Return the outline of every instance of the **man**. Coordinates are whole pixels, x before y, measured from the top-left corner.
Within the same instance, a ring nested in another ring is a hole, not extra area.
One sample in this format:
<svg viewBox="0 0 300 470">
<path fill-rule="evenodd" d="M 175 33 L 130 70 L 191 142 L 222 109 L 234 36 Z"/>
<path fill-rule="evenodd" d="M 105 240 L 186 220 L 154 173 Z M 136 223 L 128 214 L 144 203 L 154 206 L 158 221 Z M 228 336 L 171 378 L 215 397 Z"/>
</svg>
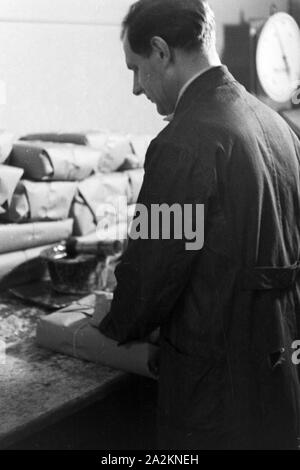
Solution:
<svg viewBox="0 0 300 470">
<path fill-rule="evenodd" d="M 159 399 L 159 444 L 162 449 L 280 449 L 297 448 L 300 391 L 296 367 L 292 361 L 292 343 L 299 338 L 300 302 L 300 146 L 295 136 L 281 117 L 249 94 L 220 63 L 215 46 L 214 16 L 206 2 L 198 0 L 140 0 L 132 6 L 124 21 L 122 35 L 127 64 L 134 74 L 133 94 L 144 94 L 155 103 L 160 114 L 169 116 L 170 123 L 150 144 L 146 157 L 144 179 L 138 202 L 150 210 L 153 204 L 192 205 L 194 226 L 196 207 L 204 205 L 205 234 L 203 248 L 186 250 L 186 239 L 173 236 L 169 239 L 131 239 L 116 273 L 118 283 L 110 312 L 100 326 L 101 332 L 123 343 L 143 339 L 160 326 Z"/>
</svg>

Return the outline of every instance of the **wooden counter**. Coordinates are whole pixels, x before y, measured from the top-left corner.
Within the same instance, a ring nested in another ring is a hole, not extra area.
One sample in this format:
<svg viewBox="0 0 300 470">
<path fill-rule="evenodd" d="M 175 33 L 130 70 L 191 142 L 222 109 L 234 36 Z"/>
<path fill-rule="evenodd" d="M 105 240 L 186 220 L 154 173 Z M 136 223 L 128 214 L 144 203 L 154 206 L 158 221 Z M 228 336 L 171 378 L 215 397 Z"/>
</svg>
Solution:
<svg viewBox="0 0 300 470">
<path fill-rule="evenodd" d="M 6 341 L 6 355 L 0 355 L 0 449 L 4 449 L 19 440 L 27 437 L 33 433 L 92 403 L 101 399 L 132 380 L 132 375 L 103 366 L 87 362 L 43 349 L 35 345 L 35 327 L 37 319 L 47 312 L 41 308 L 32 307 L 14 298 L 8 293 L 0 293 L 0 339 Z"/>
</svg>

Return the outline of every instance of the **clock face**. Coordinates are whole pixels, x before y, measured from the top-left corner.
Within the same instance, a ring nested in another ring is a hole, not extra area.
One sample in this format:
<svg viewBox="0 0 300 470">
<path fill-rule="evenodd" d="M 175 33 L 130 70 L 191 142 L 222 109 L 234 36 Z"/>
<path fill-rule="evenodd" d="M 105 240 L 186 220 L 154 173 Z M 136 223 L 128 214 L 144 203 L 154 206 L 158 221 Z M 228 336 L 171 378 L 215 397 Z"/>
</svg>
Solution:
<svg viewBox="0 0 300 470">
<path fill-rule="evenodd" d="M 265 92 L 271 99 L 277 102 L 282 103 L 290 100 L 297 87 L 300 83 L 300 33 L 299 28 L 295 20 L 287 13 L 279 12 L 270 17 L 265 24 L 262 30 L 258 41 L 256 55 L 256 65 L 258 77 Z"/>
</svg>

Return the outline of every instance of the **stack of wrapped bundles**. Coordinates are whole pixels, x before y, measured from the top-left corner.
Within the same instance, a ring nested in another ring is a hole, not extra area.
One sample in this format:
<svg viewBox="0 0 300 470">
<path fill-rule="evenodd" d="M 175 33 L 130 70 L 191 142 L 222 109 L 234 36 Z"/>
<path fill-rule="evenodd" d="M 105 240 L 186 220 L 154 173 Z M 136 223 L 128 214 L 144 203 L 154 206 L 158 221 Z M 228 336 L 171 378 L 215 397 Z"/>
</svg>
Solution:
<svg viewBox="0 0 300 470">
<path fill-rule="evenodd" d="M 72 233 L 72 229 L 73 221 L 70 219 L 58 222 L 28 223 L 20 225 L 19 224 L 7 222 L 9 213 L 15 196 L 15 192 L 21 183 L 21 178 L 23 174 L 22 169 L 6 165 L 0 165 L 0 216 L 1 220 L 0 227 L 0 287 L 4 287 L 22 282 L 40 278 L 44 272 L 44 266 L 38 259 L 40 252 L 47 246 L 61 239 L 66 238 Z"/>
<path fill-rule="evenodd" d="M 78 188 L 78 192 L 72 205 L 71 214 L 74 219 L 74 234 L 78 236 L 86 235 L 103 229 L 105 230 L 112 226 L 127 223 L 128 209 L 128 203 L 133 201 L 133 195 L 127 172 L 116 172 L 109 174 L 98 174 L 91 177 L 84 181 L 79 183 Z"/>
<path fill-rule="evenodd" d="M 150 136 L 137 136 L 121 135 L 104 131 L 93 131 L 82 133 L 59 133 L 33 134 L 23 137 L 14 144 L 9 158 L 10 168 L 18 172 L 19 177 L 8 197 L 5 209 L 0 216 L 1 226 L 10 231 L 11 236 L 20 242 L 16 245 L 4 246 L 1 256 L 8 256 L 0 273 L 0 281 L 24 260 L 36 258 L 43 249 L 49 245 L 67 238 L 72 234 L 79 237 L 84 241 L 84 237 L 93 238 L 98 241 L 110 237 L 114 239 L 126 239 L 128 232 L 128 225 L 132 220 L 137 199 L 143 179 L 143 168 L 146 150 L 151 140 Z M 31 271 L 33 275 L 40 276 L 37 269 Z"/>
<path fill-rule="evenodd" d="M 98 170 L 102 172 L 112 172 L 117 170 L 121 171 L 126 169 L 141 168 L 144 166 L 144 162 L 147 149 L 153 137 L 149 135 L 124 135 L 113 133 L 107 130 L 98 130 L 96 131 L 90 131 L 82 133 L 40 133 L 32 134 L 22 137 L 21 141 L 40 141 L 58 143 L 67 143 L 77 145 L 85 146 L 89 148 L 100 150 L 102 154 L 99 164 Z"/>
<path fill-rule="evenodd" d="M 1 288 L 41 278 L 45 272 L 45 266 L 39 257 L 40 253 L 54 243 L 66 239 L 73 233 L 73 221 L 69 216 L 71 205 L 77 189 L 76 175 L 76 169 L 72 172 L 72 167 L 61 157 L 62 163 L 59 163 L 60 149 L 52 149 L 47 153 L 48 149 L 40 148 L 37 143 L 17 143 L 13 144 L 9 159 L 10 166 L 1 165 L 0 174 L 0 235 L 1 239 L 0 250 L 0 284 Z M 80 164 L 78 164 L 78 175 L 82 174 Z M 55 181 L 65 178 L 73 181 Z"/>
<path fill-rule="evenodd" d="M 93 171 L 77 176 L 78 183 L 77 190 L 71 209 L 70 215 L 74 220 L 74 226 L 73 235 L 80 237 L 93 234 L 100 239 L 105 236 L 105 231 L 118 224 L 123 227 L 117 231 L 123 233 L 124 224 L 130 224 L 133 217 L 135 205 L 143 180 L 144 172 L 143 168 L 146 151 L 151 140 L 150 136 L 121 135 L 107 131 L 90 131 L 82 133 L 53 133 L 31 134 L 23 137 L 14 149 L 12 162 L 16 165 L 20 165 L 19 150 L 35 142 L 36 147 L 35 158 L 39 160 L 35 165 L 35 175 L 42 168 L 49 168 L 43 176 L 44 179 L 55 178 L 55 175 L 60 175 L 63 168 L 67 168 L 67 164 L 63 162 L 63 148 L 78 154 L 82 148 L 82 154 L 86 153 L 85 162 L 93 165 Z M 76 165 L 71 168 L 69 164 L 67 175 L 74 175 Z M 79 162 L 79 157 L 73 158 L 72 162 Z M 22 168 L 28 173 L 28 169 L 23 163 Z M 29 176 L 34 177 L 32 170 Z M 45 161 L 47 153 L 47 166 Z M 69 157 L 68 162 L 72 161 Z"/>
</svg>

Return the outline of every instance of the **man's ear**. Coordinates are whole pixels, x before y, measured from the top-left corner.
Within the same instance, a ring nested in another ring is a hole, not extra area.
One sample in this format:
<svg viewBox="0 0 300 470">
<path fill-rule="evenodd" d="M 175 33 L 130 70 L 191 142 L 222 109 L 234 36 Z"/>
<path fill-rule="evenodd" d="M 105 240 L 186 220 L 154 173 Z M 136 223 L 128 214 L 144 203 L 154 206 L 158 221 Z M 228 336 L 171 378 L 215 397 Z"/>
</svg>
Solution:
<svg viewBox="0 0 300 470">
<path fill-rule="evenodd" d="M 164 61 L 165 65 L 172 61 L 172 57 L 173 57 L 172 51 L 168 45 L 165 40 L 158 36 L 154 36 L 153 38 L 152 36 L 150 43 L 152 47 L 152 51 L 157 54 L 160 59 L 160 60 Z"/>
</svg>

